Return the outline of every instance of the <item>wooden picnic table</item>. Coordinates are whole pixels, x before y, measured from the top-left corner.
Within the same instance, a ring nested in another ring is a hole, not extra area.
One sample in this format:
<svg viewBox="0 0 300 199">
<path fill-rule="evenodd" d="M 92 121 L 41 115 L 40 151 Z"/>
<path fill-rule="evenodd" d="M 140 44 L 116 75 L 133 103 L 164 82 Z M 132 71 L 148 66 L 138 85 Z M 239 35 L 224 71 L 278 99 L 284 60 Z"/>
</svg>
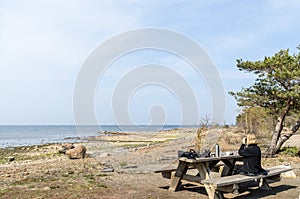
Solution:
<svg viewBox="0 0 300 199">
<path fill-rule="evenodd" d="M 242 156 L 236 155 L 226 155 L 228 156 L 212 157 L 192 159 L 184 158 L 179 158 L 179 160 L 177 168 L 175 173 L 171 180 L 171 184 L 170 185 L 169 190 L 174 191 L 176 191 L 180 185 L 181 184 L 181 180 L 184 180 L 190 182 L 194 182 L 202 184 L 201 182 L 205 180 L 211 180 L 215 177 L 211 174 L 211 170 L 213 170 L 219 162 L 223 162 L 224 164 L 224 168 L 222 173 L 221 176 L 226 176 L 231 175 L 236 162 L 242 160 Z M 195 168 L 197 169 L 199 174 L 195 176 L 196 175 L 191 175 L 186 172 L 191 168 Z M 213 194 L 210 188 L 207 184 L 203 184 L 208 194 L 209 195 Z"/>
<path fill-rule="evenodd" d="M 204 186 L 208 195 L 209 199 L 224 199 L 223 192 L 229 192 L 238 191 L 239 185 L 237 184 L 252 181 L 256 181 L 259 187 L 263 190 L 271 190 L 267 180 L 276 181 L 280 181 L 280 174 L 285 172 L 292 171 L 291 167 L 283 165 L 270 168 L 267 169 L 268 173 L 267 175 L 248 176 L 237 174 L 239 175 L 232 175 L 233 170 L 237 161 L 242 161 L 244 157 L 237 155 L 229 155 L 225 156 L 215 157 L 202 158 L 190 159 L 183 157 L 179 158 L 178 164 L 177 168 L 164 168 L 156 171 L 156 173 L 162 173 L 163 177 L 171 179 L 169 190 L 174 191 L 178 189 L 181 184 L 183 180 L 188 182 L 200 184 Z M 219 175 L 212 175 L 212 170 L 220 165 L 219 162 L 224 162 L 224 167 L 222 171 Z M 191 175 L 186 172 L 191 169 L 197 169 L 198 173 L 197 175 Z M 170 174 L 175 171 L 174 175 Z"/>
</svg>

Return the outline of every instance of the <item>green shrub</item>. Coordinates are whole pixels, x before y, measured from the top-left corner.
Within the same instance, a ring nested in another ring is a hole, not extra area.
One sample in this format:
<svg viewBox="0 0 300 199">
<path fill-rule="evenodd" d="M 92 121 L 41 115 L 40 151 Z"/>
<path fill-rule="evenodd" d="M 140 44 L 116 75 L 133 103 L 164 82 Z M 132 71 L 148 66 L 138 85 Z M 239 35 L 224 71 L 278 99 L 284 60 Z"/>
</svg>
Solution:
<svg viewBox="0 0 300 199">
<path fill-rule="evenodd" d="M 279 153 L 284 155 L 293 156 L 293 157 L 298 156 L 298 148 L 296 147 L 283 147 L 285 148 L 281 149 Z"/>
</svg>

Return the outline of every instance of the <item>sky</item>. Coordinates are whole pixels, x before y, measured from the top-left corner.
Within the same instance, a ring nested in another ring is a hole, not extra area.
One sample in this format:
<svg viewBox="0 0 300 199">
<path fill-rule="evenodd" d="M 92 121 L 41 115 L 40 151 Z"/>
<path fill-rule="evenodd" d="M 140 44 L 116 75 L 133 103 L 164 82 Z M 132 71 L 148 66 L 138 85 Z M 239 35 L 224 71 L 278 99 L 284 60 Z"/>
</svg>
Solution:
<svg viewBox="0 0 300 199">
<path fill-rule="evenodd" d="M 255 76 L 238 71 L 236 64 L 236 59 L 250 60 L 261 60 L 266 56 L 270 56 L 282 49 L 289 49 L 293 52 L 297 52 L 296 48 L 300 43 L 300 2 L 291 0 L 282 1 L 278 0 L 249 0 L 243 1 L 233 0 L 219 1 L 215 0 L 207 1 L 198 0 L 176 1 L 159 0 L 148 1 L 126 0 L 93 1 L 73 0 L 46 0 L 10 1 L 0 0 L 0 113 L 0 124 L 4 125 L 27 124 L 74 124 L 73 94 L 78 76 L 83 65 L 93 51 L 104 42 L 116 36 L 125 32 L 143 28 L 157 28 L 175 31 L 190 38 L 202 47 L 215 65 L 223 83 L 225 96 L 225 117 L 218 122 L 229 124 L 234 124 L 236 115 L 241 111 L 232 97 L 228 95 L 228 91 L 237 91 L 254 83 Z M 120 124 L 115 118 L 118 114 L 117 105 L 113 106 L 118 86 L 126 76 L 140 66 L 153 63 L 168 66 L 172 71 L 176 71 L 190 87 L 196 96 L 198 117 L 190 116 L 190 124 L 197 124 L 201 119 L 212 116 L 212 96 L 204 78 L 197 75 L 189 63 L 174 54 L 154 49 L 145 49 L 124 55 L 110 65 L 105 75 L 99 78 L 94 95 L 94 110 L 99 124 Z M 183 104 L 189 100 L 181 98 L 166 86 L 156 83 L 141 86 L 130 92 L 130 99 L 123 99 L 128 105 L 128 112 L 133 124 L 149 124 L 155 117 L 167 124 L 181 124 Z M 174 80 L 170 79 L 170 83 L 181 84 Z"/>
</svg>

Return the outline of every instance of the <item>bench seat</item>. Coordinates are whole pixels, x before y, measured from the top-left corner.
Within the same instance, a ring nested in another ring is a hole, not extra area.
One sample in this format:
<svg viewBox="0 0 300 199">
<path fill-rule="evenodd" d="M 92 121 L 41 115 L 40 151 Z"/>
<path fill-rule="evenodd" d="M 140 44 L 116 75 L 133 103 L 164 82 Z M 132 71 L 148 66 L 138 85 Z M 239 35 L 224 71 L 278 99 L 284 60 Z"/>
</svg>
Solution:
<svg viewBox="0 0 300 199">
<path fill-rule="evenodd" d="M 155 173 L 161 173 L 163 177 L 164 178 L 171 179 L 172 172 L 175 172 L 177 169 L 177 165 L 171 165 L 167 166 L 155 171 Z M 215 171 L 217 172 L 219 171 L 219 167 L 223 166 L 225 164 L 221 163 L 219 163 L 213 168 L 215 169 L 211 171 Z M 189 167 L 189 171 L 191 169 L 195 169 L 197 168 L 193 165 L 190 165 Z"/>
<path fill-rule="evenodd" d="M 161 173 L 163 177 L 164 178 L 171 179 L 172 173 L 173 171 L 174 173 L 177 169 L 177 165 L 171 165 L 167 166 L 161 169 L 155 171 L 155 173 Z M 191 166 L 190 165 L 189 169 L 195 169 L 195 167 Z"/>
<path fill-rule="evenodd" d="M 171 184 L 168 190 L 176 191 L 182 180 L 202 185 L 204 186 L 210 199 L 224 199 L 223 193 L 229 192 L 238 193 L 239 188 L 239 184 L 249 182 L 256 182 L 258 186 L 262 190 L 271 190 L 268 184 L 274 181 L 280 181 L 280 174 L 287 172 L 292 170 L 291 167 L 282 165 L 273 167 L 267 169 L 268 175 L 249 176 L 243 175 L 227 175 L 219 177 L 212 175 L 210 168 L 206 168 L 210 165 L 203 163 L 199 164 L 199 160 L 183 159 L 178 166 L 172 165 L 163 168 L 155 171 L 155 173 L 161 173 L 164 178 L 172 179 Z M 196 169 L 199 173 L 196 175 L 191 173 L 187 175 L 187 170 L 191 169 Z M 213 161 L 213 168 L 217 166 Z M 172 172 L 177 172 L 173 176 Z M 227 166 L 226 161 L 225 163 L 223 158 L 222 160 Z"/>
<path fill-rule="evenodd" d="M 280 174 L 292 170 L 291 167 L 282 165 L 283 166 L 278 166 L 267 169 L 268 173 L 268 175 L 249 176 L 241 175 L 224 176 L 222 177 L 212 179 L 204 180 L 200 181 L 207 187 L 207 193 L 208 191 L 209 198 L 219 199 L 223 199 L 224 198 L 223 193 L 230 192 L 232 192 L 238 194 L 238 190 L 239 188 L 238 184 L 247 182 L 256 181 L 258 182 L 258 186 L 263 190 L 267 190 L 268 191 L 272 189 L 270 188 L 267 180 L 274 180 L 279 181 L 280 179 Z"/>
<path fill-rule="evenodd" d="M 289 166 L 287 166 L 281 165 L 283 166 L 278 166 L 267 169 L 268 173 L 268 175 L 249 176 L 243 175 L 239 175 L 225 176 L 217 178 L 206 180 L 204 180 L 200 181 L 204 184 L 212 185 L 216 187 L 220 187 L 228 185 L 237 184 L 254 180 L 265 178 L 267 179 L 281 174 L 282 173 L 292 170 Z"/>
</svg>

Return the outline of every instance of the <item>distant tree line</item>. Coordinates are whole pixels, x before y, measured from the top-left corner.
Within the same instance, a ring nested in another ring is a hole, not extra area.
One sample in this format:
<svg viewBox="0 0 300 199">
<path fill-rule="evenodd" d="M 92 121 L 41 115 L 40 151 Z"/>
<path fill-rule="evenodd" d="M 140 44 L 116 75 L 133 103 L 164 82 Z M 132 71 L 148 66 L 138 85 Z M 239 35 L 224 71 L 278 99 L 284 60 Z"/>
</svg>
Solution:
<svg viewBox="0 0 300 199">
<path fill-rule="evenodd" d="M 253 133 L 259 136 L 262 136 L 271 137 L 270 130 L 274 128 L 276 121 L 277 118 L 269 114 L 265 108 L 259 107 L 249 107 L 251 108 L 246 108 L 242 109 L 241 113 L 238 114 L 236 118 L 236 125 L 242 129 L 243 129 L 245 133 Z M 288 115 L 285 120 L 283 124 L 283 126 L 287 129 L 291 129 L 297 121 L 299 116 L 295 113 L 291 113 L 291 115 Z"/>
</svg>

